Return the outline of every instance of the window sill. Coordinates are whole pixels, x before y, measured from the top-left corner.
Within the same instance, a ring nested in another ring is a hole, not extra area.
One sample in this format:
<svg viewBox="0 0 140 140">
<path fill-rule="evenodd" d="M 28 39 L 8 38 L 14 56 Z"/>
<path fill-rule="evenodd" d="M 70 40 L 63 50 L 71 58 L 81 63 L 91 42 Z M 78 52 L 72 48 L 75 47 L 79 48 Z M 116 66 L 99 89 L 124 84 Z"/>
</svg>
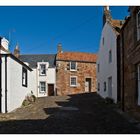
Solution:
<svg viewBox="0 0 140 140">
<path fill-rule="evenodd" d="M 70 87 L 77 87 L 77 85 L 70 85 Z"/>
<path fill-rule="evenodd" d="M 39 74 L 39 76 L 46 76 L 46 74 Z"/>
<path fill-rule="evenodd" d="M 45 94 L 46 92 L 47 91 L 43 91 L 41 92 L 40 90 L 40 94 Z"/>
<path fill-rule="evenodd" d="M 77 68 L 76 70 L 74 69 L 70 69 L 70 71 L 77 71 Z"/>
<path fill-rule="evenodd" d="M 22 86 L 27 88 L 27 85 L 23 85 L 22 83 Z"/>
</svg>

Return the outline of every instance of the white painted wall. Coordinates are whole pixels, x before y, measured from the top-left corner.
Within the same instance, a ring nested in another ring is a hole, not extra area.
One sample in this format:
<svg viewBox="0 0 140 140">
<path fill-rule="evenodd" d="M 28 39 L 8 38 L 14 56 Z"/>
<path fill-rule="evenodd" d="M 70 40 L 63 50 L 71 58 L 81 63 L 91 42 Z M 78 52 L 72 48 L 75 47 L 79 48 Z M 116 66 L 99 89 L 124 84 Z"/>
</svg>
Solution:
<svg viewBox="0 0 140 140">
<path fill-rule="evenodd" d="M 7 57 L 7 88 L 7 108 L 8 112 L 9 112 L 21 106 L 23 101 L 28 93 L 31 93 L 32 87 L 30 86 L 31 82 L 29 79 L 31 78 L 31 71 L 27 70 L 28 76 L 28 86 L 26 87 L 22 86 L 22 65 L 16 61 L 11 58 L 12 57 Z M 5 59 L 6 58 L 2 57 L 2 88 L 2 112 L 5 113 Z"/>
<path fill-rule="evenodd" d="M 34 71 L 30 72 L 29 81 L 30 85 L 29 83 L 29 87 L 35 96 L 37 97 L 37 75 L 36 77 L 37 73 L 36 71 L 38 70 L 35 69 L 31 69 Z"/>
<path fill-rule="evenodd" d="M 116 38 L 117 38 L 115 33 L 112 28 L 108 23 L 106 23 L 103 28 L 100 42 L 100 46 L 98 55 L 97 66 L 99 63 L 100 67 L 100 71 L 98 72 L 97 70 L 97 84 L 100 83 L 100 91 L 98 91 L 98 95 L 99 93 L 103 98 L 108 97 L 108 79 L 111 75 L 112 77 L 112 97 L 116 103 L 117 101 L 117 51 Z M 112 50 L 112 63 L 109 63 L 109 51 Z M 106 91 L 104 91 L 104 82 L 106 82 L 107 87 Z M 102 39 L 104 36 L 104 44 L 103 46 Z"/>
<path fill-rule="evenodd" d="M 54 89 L 55 91 L 56 81 L 56 75 L 55 68 L 49 68 L 49 66 L 48 62 L 38 62 L 37 65 L 37 70 L 36 68 L 37 72 L 37 79 L 38 83 L 37 88 L 38 88 L 37 97 L 41 97 L 48 96 L 48 84 L 54 84 Z M 45 81 L 46 83 L 46 92 L 44 93 L 40 93 L 39 84 L 41 81 Z M 46 66 L 46 75 L 40 75 L 40 64 L 46 64 L 47 68 Z"/>
</svg>

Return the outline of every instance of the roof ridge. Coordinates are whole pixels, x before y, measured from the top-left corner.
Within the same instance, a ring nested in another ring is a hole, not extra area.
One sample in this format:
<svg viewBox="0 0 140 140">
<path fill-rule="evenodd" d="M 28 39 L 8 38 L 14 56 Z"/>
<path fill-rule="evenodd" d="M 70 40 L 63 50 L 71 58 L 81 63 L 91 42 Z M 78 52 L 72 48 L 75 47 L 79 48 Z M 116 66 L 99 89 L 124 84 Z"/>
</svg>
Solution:
<svg viewBox="0 0 140 140">
<path fill-rule="evenodd" d="M 61 54 L 66 53 L 79 53 L 90 54 L 97 55 L 97 53 L 93 53 L 85 52 L 74 52 L 70 51 L 68 52 L 64 52 Z"/>
<path fill-rule="evenodd" d="M 20 54 L 20 56 L 27 55 L 57 55 L 55 54 Z"/>
</svg>

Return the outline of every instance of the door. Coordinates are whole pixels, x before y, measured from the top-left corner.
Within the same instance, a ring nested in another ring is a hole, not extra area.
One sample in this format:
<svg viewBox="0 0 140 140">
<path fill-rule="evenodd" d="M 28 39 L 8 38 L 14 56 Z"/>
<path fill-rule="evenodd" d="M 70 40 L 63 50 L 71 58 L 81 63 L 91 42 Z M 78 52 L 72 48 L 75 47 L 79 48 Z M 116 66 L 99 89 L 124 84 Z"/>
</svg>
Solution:
<svg viewBox="0 0 140 140">
<path fill-rule="evenodd" d="M 85 83 L 85 92 L 91 92 L 91 78 L 86 78 Z"/>
<path fill-rule="evenodd" d="M 54 96 L 54 84 L 48 84 L 48 96 Z"/>
<path fill-rule="evenodd" d="M 138 70 L 137 68 L 138 72 L 138 79 L 137 77 L 138 81 L 138 105 L 140 105 L 140 63 L 138 66 Z"/>
<path fill-rule="evenodd" d="M 108 80 L 108 97 L 111 98 L 112 98 L 112 77 L 109 77 Z"/>
</svg>

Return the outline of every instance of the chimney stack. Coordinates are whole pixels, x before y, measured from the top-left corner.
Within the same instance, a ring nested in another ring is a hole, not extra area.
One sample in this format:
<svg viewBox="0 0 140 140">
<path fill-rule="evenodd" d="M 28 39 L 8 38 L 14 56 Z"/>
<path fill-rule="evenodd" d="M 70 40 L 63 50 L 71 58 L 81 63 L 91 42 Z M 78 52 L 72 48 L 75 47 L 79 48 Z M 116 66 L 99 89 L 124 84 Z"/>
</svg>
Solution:
<svg viewBox="0 0 140 140">
<path fill-rule="evenodd" d="M 104 6 L 104 10 L 103 19 L 103 27 L 106 22 L 111 22 L 112 19 L 110 9 L 109 11 L 109 6 Z"/>
<path fill-rule="evenodd" d="M 57 53 L 62 53 L 63 52 L 62 49 L 62 44 L 60 42 L 57 47 Z"/>
<path fill-rule="evenodd" d="M 1 38 L 1 46 L 3 46 L 5 50 L 7 50 L 8 52 L 9 48 L 9 42 L 6 38 L 2 37 L 4 38 Z"/>
<path fill-rule="evenodd" d="M 17 44 L 14 50 L 14 54 L 18 59 L 20 55 L 20 51 L 18 43 Z"/>
</svg>

